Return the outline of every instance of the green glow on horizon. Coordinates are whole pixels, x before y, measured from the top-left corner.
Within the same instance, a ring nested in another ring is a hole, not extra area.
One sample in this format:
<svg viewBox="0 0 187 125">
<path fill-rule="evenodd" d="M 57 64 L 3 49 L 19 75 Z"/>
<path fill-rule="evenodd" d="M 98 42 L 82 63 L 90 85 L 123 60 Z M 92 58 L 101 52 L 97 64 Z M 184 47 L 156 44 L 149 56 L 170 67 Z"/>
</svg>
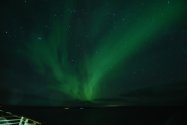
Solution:
<svg viewBox="0 0 187 125">
<path fill-rule="evenodd" d="M 126 28 L 127 26 L 122 22 L 124 21 L 119 21 L 117 25 L 118 30 L 112 30 L 99 41 L 100 43 L 96 49 L 98 53 L 92 54 L 88 53 L 86 58 L 82 61 L 85 63 L 79 66 L 88 73 L 84 80 L 85 81 L 80 81 L 79 76 L 74 73 L 74 69 L 72 67 L 68 62 L 68 54 L 67 45 L 70 38 L 68 30 L 71 29 L 72 14 L 64 11 L 64 16 L 62 20 L 56 19 L 53 20 L 53 29 L 49 35 L 48 39 L 40 40 L 34 40 L 28 45 L 28 49 L 26 53 L 30 59 L 32 63 L 36 65 L 38 73 L 45 73 L 47 68 L 51 72 L 51 76 L 54 77 L 56 83 L 49 87 L 62 92 L 68 95 L 73 99 L 86 100 L 92 101 L 99 96 L 99 89 L 102 84 L 101 81 L 107 74 L 111 73 L 112 69 L 116 67 L 121 61 L 127 60 L 135 54 L 142 50 L 145 44 L 150 44 L 150 39 L 154 37 L 160 32 L 163 27 L 167 27 L 168 25 L 173 23 L 180 15 L 182 10 L 180 3 L 171 6 L 165 5 L 158 7 L 154 7 L 141 15 L 138 16 L 136 22 L 133 22 L 133 26 Z M 107 20 L 103 18 L 104 12 L 99 14 L 99 18 L 95 19 L 93 18 L 97 17 L 97 10 L 95 16 L 93 16 L 90 31 L 93 35 L 93 37 L 97 36 L 97 32 L 99 32 L 102 28 L 102 24 Z M 75 7 L 73 0 L 64 5 L 65 10 L 70 9 Z M 105 10 L 105 7 L 99 9 L 99 11 Z M 111 7 L 107 10 L 110 11 Z"/>
</svg>

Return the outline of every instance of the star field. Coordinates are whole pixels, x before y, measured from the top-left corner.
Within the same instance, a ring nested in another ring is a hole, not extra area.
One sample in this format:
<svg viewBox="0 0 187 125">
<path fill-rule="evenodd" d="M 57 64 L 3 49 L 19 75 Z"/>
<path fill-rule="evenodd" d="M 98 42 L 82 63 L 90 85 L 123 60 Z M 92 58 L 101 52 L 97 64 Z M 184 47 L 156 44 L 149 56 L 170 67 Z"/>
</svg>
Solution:
<svg viewBox="0 0 187 125">
<path fill-rule="evenodd" d="M 0 96 L 2 99 L 2 104 L 25 105 L 65 105 L 89 103 L 112 105 L 171 105 L 186 104 L 185 98 L 187 86 L 187 39 L 186 35 L 187 31 L 186 4 L 186 0 L 155 0 L 151 1 L 145 0 L 136 1 L 110 0 L 78 0 L 28 0 L 8 1 L 3 1 L 0 7 L 1 18 L 0 23 L 0 35 L 1 59 Z"/>
</svg>

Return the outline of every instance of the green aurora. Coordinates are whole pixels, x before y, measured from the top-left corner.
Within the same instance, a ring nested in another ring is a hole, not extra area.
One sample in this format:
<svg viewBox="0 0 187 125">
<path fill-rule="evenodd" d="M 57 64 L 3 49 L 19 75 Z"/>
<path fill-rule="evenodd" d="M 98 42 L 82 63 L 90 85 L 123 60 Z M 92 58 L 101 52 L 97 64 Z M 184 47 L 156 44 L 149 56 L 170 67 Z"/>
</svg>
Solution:
<svg viewBox="0 0 187 125">
<path fill-rule="evenodd" d="M 132 21 L 127 24 L 119 17 L 115 20 L 115 24 L 109 26 L 105 23 L 111 19 L 106 14 L 106 12 L 111 12 L 118 9 L 119 6 L 112 2 L 106 5 L 104 4 L 99 5 L 95 8 L 90 10 L 89 17 L 84 20 L 90 25 L 86 30 L 95 43 L 90 44 L 93 45 L 92 49 L 88 49 L 82 50 L 81 56 L 77 57 L 79 58 L 78 64 L 74 65 L 70 63 L 72 54 L 76 55 L 76 52 L 73 53 L 73 47 L 69 49 L 71 39 L 72 40 L 80 39 L 86 42 L 86 39 L 82 38 L 77 35 L 73 36 L 70 32 L 72 30 L 79 32 L 83 27 L 79 26 L 80 21 L 75 24 L 77 25 L 72 25 L 75 15 L 68 10 L 76 10 L 77 0 L 67 0 L 65 4 L 63 2 L 62 7 L 63 17 L 54 17 L 51 21 L 51 29 L 48 34 L 44 39 L 32 39 L 27 44 L 24 53 L 25 57 L 35 66 L 35 71 L 42 75 L 49 71 L 54 81 L 48 87 L 53 90 L 67 95 L 73 99 L 84 101 L 93 101 L 98 98 L 102 97 L 100 87 L 105 84 L 104 80 L 111 74 L 118 74 L 113 71 L 121 63 L 125 64 L 132 57 L 143 50 L 148 45 L 152 44 L 152 39 L 157 36 L 162 29 L 170 26 L 178 20 L 183 15 L 184 3 L 181 1 L 174 0 L 169 6 L 167 2 L 162 2 L 151 4 L 143 9 L 141 8 L 135 8 L 135 6 L 129 7 L 129 10 L 125 9 L 121 9 L 120 14 L 125 16 L 130 14 L 127 12 L 131 9 L 135 9 L 140 14 L 135 17 L 131 17 Z M 38 27 L 36 27 L 31 35 L 31 37 L 37 34 L 44 34 L 42 30 Z M 99 34 L 104 34 L 100 38 Z M 105 30 L 107 25 L 107 30 Z"/>
</svg>

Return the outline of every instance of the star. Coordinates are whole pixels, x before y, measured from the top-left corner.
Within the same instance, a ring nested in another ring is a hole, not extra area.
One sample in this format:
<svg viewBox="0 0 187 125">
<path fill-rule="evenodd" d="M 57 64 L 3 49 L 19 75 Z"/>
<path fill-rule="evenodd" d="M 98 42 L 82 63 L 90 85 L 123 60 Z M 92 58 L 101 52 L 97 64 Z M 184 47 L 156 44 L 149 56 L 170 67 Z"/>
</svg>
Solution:
<svg viewBox="0 0 187 125">
<path fill-rule="evenodd" d="M 40 37 L 37 37 L 38 40 L 42 40 L 44 38 Z"/>
<path fill-rule="evenodd" d="M 24 0 L 24 3 L 27 4 L 28 2 L 28 0 Z"/>
</svg>

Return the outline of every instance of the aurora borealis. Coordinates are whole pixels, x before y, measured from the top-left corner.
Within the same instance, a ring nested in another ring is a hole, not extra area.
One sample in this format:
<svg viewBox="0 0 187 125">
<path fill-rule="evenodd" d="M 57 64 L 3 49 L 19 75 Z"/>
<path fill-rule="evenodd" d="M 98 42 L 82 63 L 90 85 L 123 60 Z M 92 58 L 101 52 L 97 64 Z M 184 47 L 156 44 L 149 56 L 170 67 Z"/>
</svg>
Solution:
<svg viewBox="0 0 187 125">
<path fill-rule="evenodd" d="M 8 1 L 1 5 L 1 13 L 4 13 L 1 22 L 1 57 L 3 61 L 1 63 L 1 77 L 0 81 L 2 104 L 51 105 L 63 105 L 82 102 L 101 103 L 117 105 L 144 104 L 175 104 L 184 103 L 187 86 L 187 38 L 185 34 L 187 33 L 186 16 L 186 0 L 155 0 L 151 1 L 145 0 L 136 1 L 110 0 L 53 0 L 19 0 L 10 4 Z"/>
</svg>

